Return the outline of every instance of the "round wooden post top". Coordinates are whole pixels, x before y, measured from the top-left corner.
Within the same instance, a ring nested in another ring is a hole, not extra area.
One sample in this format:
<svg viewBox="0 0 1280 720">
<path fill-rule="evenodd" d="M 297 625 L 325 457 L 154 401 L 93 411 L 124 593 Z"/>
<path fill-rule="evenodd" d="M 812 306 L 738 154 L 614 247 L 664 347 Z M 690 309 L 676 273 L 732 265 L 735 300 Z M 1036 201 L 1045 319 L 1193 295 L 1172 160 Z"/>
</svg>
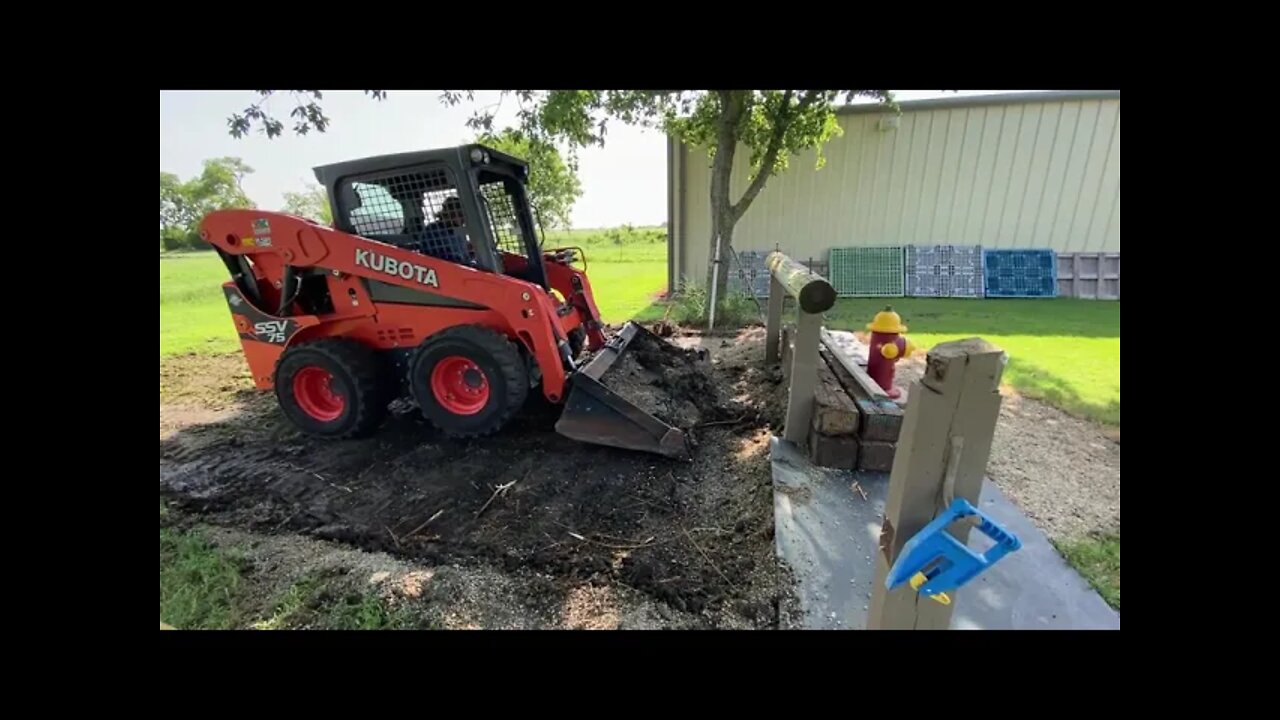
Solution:
<svg viewBox="0 0 1280 720">
<path fill-rule="evenodd" d="M 810 314 L 822 313 L 831 308 L 836 301 L 836 293 L 832 285 L 826 279 L 780 252 L 775 251 L 767 256 L 766 264 L 774 278 L 785 288 L 792 297 L 796 298 L 802 310 Z"/>
</svg>

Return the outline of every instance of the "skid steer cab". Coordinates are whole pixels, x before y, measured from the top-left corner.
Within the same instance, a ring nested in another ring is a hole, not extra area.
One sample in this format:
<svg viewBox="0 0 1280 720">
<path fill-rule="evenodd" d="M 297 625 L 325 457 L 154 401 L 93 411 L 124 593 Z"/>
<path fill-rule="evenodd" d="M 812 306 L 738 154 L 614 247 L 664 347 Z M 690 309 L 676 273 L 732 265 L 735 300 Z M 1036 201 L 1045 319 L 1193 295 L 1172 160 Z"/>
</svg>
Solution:
<svg viewBox="0 0 1280 720">
<path fill-rule="evenodd" d="M 255 385 L 274 392 L 284 415 L 303 432 L 332 439 L 367 435 L 382 423 L 392 400 L 408 396 L 437 429 L 454 438 L 482 437 L 499 431 L 523 406 L 530 392 L 541 392 L 549 402 L 564 406 L 556 430 L 578 440 L 678 457 L 688 452 L 684 434 L 610 391 L 601 380 L 642 327 L 629 323 L 616 337 L 606 339 L 580 248 L 542 249 L 526 192 L 529 168 L 523 161 L 479 144 L 368 158 L 314 168 L 327 193 L 335 221 L 331 227 L 285 213 L 238 209 L 212 212 L 201 221 L 201 237 L 217 251 L 232 276 L 223 288 Z M 584 367 L 577 365 L 585 348 L 594 356 Z"/>
</svg>

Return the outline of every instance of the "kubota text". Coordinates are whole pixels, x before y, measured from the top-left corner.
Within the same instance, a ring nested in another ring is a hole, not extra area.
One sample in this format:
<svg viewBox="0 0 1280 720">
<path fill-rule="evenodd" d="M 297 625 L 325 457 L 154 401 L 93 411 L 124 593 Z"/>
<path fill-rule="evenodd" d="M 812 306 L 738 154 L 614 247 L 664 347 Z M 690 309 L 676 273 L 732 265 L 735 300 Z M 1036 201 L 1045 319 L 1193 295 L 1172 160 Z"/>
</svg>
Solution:
<svg viewBox="0 0 1280 720">
<path fill-rule="evenodd" d="M 438 282 L 435 270 L 420 265 L 400 261 L 366 249 L 356 249 L 355 254 L 355 264 L 367 268 L 406 280 L 416 279 L 421 284 L 439 288 Z"/>
</svg>

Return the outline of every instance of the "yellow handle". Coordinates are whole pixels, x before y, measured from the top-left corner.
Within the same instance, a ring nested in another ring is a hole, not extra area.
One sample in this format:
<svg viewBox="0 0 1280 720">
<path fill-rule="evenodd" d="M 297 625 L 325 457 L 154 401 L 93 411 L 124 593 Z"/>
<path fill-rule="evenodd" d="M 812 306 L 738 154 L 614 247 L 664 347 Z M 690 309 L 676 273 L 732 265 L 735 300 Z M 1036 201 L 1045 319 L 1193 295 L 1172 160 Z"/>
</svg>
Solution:
<svg viewBox="0 0 1280 720">
<path fill-rule="evenodd" d="M 917 572 L 910 580 L 910 584 L 913 589 L 918 591 L 926 582 L 928 578 L 921 572 Z M 927 596 L 936 601 L 944 605 L 949 605 L 952 601 L 946 593 L 938 593 L 940 594 Z"/>
<path fill-rule="evenodd" d="M 883 357 L 887 359 L 892 360 L 896 358 L 898 354 L 898 347 L 894 344 L 888 343 L 881 346 L 880 350 Z"/>
</svg>

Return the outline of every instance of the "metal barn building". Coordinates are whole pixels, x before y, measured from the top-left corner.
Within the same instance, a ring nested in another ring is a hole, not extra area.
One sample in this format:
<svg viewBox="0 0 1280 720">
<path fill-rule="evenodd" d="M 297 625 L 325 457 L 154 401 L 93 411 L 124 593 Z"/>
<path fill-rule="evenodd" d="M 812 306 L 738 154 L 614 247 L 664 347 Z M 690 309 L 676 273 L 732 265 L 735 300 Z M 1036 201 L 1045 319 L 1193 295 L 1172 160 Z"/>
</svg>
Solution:
<svg viewBox="0 0 1280 720">
<path fill-rule="evenodd" d="M 776 248 L 827 273 L 833 256 L 860 248 L 951 246 L 980 247 L 984 250 L 1038 249 L 1053 258 L 1057 296 L 1119 299 L 1120 203 L 1120 91 L 1059 91 L 948 98 L 902 102 L 900 117 L 876 105 L 850 105 L 837 111 L 842 134 L 824 146 L 825 166 L 816 171 L 814 152 L 791 158 L 788 172 L 772 178 L 736 227 L 733 245 L 740 257 L 729 269 L 738 270 Z M 676 288 L 683 278 L 705 279 L 710 237 L 709 193 L 711 164 L 707 155 L 668 138 L 669 279 Z M 732 178 L 732 200 L 738 200 L 747 184 L 748 152 L 738 152 Z"/>
</svg>

